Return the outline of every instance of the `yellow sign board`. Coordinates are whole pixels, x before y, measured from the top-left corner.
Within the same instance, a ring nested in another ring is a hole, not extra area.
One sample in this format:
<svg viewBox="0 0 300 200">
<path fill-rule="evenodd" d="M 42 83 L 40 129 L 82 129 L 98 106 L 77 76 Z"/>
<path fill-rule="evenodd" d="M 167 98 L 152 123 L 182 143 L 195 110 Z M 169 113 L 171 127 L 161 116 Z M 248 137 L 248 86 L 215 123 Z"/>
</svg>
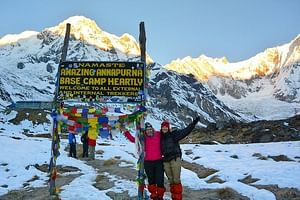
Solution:
<svg viewBox="0 0 300 200">
<path fill-rule="evenodd" d="M 108 101 L 117 102 L 139 102 L 144 100 L 145 70 L 145 64 L 141 62 L 64 62 L 60 64 L 59 71 L 58 99 L 63 100 L 78 100 L 83 101 L 110 102 Z"/>
</svg>

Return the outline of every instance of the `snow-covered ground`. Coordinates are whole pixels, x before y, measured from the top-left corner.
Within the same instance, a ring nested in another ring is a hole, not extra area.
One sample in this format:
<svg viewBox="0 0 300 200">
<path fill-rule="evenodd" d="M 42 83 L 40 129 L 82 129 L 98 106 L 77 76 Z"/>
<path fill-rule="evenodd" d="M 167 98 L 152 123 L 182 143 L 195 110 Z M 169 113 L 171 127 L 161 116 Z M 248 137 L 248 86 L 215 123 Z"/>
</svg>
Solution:
<svg viewBox="0 0 300 200">
<path fill-rule="evenodd" d="M 211 188 L 220 188 L 229 187 L 237 191 L 241 194 L 255 200 L 269 199 L 276 199 L 272 193 L 266 190 L 261 190 L 242 183 L 239 181 L 249 175 L 260 180 L 254 183 L 256 185 L 262 185 L 277 184 L 280 188 L 289 187 L 300 189 L 300 184 L 297 178 L 300 174 L 300 142 L 280 142 L 278 143 L 241 144 L 221 145 L 181 145 L 183 151 L 191 151 L 194 153 L 187 155 L 184 154 L 183 159 L 189 162 L 192 162 L 203 165 L 206 167 L 215 169 L 220 171 L 206 178 L 201 180 L 194 177 L 192 182 L 190 173 L 186 170 L 183 171 L 183 183 L 194 189 Z M 285 155 L 289 158 L 295 160 L 294 162 L 289 162 L 285 161 L 277 162 L 272 159 L 262 160 L 254 156 L 255 153 L 259 153 L 264 157 L 272 156 Z M 222 180 L 227 181 L 222 184 L 213 183 L 208 185 L 205 181 L 216 175 L 218 175 Z M 200 157 L 199 159 L 193 160 L 196 156 Z M 193 182 L 193 185 L 188 184 Z M 238 158 L 232 158 L 236 156 Z"/>
<path fill-rule="evenodd" d="M 263 90 L 263 91 L 251 93 L 246 98 L 236 99 L 228 95 L 216 95 L 219 99 L 232 109 L 236 111 L 241 115 L 243 115 L 242 118 L 250 121 L 257 120 L 277 120 L 284 119 L 295 116 L 300 114 L 300 110 L 299 103 L 293 102 L 295 103 L 290 103 L 278 100 L 270 93 L 272 85 L 270 85 Z"/>
<path fill-rule="evenodd" d="M 289 142 L 250 144 L 220 145 L 199 145 L 189 144 L 181 145 L 183 153 L 183 159 L 189 162 L 193 162 L 219 171 L 201 180 L 194 172 L 187 169 L 182 168 L 182 184 L 194 190 L 220 188 L 230 187 L 243 195 L 255 200 L 269 200 L 276 199 L 274 194 L 269 191 L 244 184 L 238 180 L 242 179 L 249 175 L 259 180 L 253 184 L 261 185 L 276 184 L 281 188 L 286 187 L 300 189 L 300 184 L 298 180 L 300 176 L 300 141 L 295 142 Z M 22 130 L 25 126 L 17 126 L 0 124 L 5 130 L 1 130 L 0 135 L 0 143 L 1 149 L 0 154 L 0 196 L 5 194 L 12 190 L 24 188 L 23 184 L 35 176 L 40 176 L 38 180 L 29 182 L 29 187 L 47 186 L 47 174 L 36 169 L 33 165 L 48 164 L 50 157 L 50 152 L 51 140 L 44 138 L 29 138 L 21 134 Z M 95 169 L 88 165 L 83 161 L 68 157 L 67 152 L 63 151 L 67 145 L 67 140 L 61 140 L 61 154 L 58 158 L 57 165 L 72 166 L 79 168 L 83 174 L 75 179 L 68 185 L 63 186 L 60 195 L 61 199 L 111 199 L 105 194 L 109 191 L 113 191 L 117 193 L 128 190 L 130 195 L 137 196 L 136 182 L 122 179 L 109 173 L 105 174 L 108 178 L 116 183 L 112 188 L 101 191 L 97 189 L 93 186 L 97 174 Z M 133 156 L 135 152 L 135 147 L 126 140 L 121 134 L 117 134 L 114 140 L 104 140 L 99 138 L 97 142 L 104 142 L 110 145 L 96 146 L 96 150 L 104 150 L 102 155 L 97 154 L 96 159 L 106 160 L 118 156 L 123 160 L 136 163 L 137 159 Z M 271 156 L 285 155 L 295 161 L 283 161 L 277 162 L 270 158 L 266 160 L 261 160 L 254 156 L 254 152 L 266 157 Z M 216 175 L 225 182 L 223 183 L 207 183 L 206 181 Z M 231 156 L 237 156 L 235 159 Z M 128 166 L 134 168 L 136 166 Z M 129 167 L 125 165 L 122 167 Z"/>
</svg>

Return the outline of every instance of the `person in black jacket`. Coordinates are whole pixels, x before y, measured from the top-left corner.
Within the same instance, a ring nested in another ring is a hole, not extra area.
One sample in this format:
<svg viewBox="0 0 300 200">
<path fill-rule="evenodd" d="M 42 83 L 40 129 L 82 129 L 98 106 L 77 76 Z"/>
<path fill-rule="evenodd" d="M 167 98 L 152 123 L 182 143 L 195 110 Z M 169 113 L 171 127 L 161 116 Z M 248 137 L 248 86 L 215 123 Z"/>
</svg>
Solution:
<svg viewBox="0 0 300 200">
<path fill-rule="evenodd" d="M 180 175 L 181 171 L 181 161 L 182 153 L 180 148 L 179 141 L 191 133 L 195 126 L 201 118 L 198 115 L 185 129 L 172 131 L 171 132 L 170 123 L 167 121 L 162 122 L 161 127 L 161 151 L 163 159 L 164 169 L 169 181 L 170 185 L 170 189 L 172 200 L 182 200 L 182 188 Z"/>
<path fill-rule="evenodd" d="M 76 151 L 76 137 L 74 133 L 69 133 L 68 135 L 69 145 L 70 147 L 69 152 L 69 156 L 72 157 L 77 158 Z"/>
<path fill-rule="evenodd" d="M 81 137 L 81 141 L 83 144 L 83 152 L 82 157 L 85 158 L 83 157 L 88 157 L 88 131 L 86 131 Z"/>
</svg>

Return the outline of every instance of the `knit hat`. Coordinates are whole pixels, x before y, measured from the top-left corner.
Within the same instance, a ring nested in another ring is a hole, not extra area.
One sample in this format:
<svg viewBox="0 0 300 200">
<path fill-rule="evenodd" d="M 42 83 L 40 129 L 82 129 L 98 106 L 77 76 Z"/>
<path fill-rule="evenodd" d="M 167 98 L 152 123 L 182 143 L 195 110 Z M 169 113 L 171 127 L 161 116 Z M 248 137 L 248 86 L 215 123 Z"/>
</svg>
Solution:
<svg viewBox="0 0 300 200">
<path fill-rule="evenodd" d="M 170 131 L 170 123 L 167 121 L 163 121 L 161 125 L 161 128 L 166 126 Z"/>
<path fill-rule="evenodd" d="M 145 129 L 149 128 L 153 128 L 154 127 L 150 124 L 152 123 L 146 122 L 145 125 Z"/>
</svg>

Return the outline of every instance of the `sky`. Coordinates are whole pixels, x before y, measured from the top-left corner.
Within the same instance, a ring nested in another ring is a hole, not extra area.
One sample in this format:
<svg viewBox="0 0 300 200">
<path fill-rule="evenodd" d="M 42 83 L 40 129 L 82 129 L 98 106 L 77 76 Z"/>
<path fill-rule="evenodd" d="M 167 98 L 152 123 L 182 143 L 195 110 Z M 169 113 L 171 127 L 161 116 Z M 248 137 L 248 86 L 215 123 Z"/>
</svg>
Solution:
<svg viewBox="0 0 300 200">
<path fill-rule="evenodd" d="M 164 65 L 178 58 L 189 56 L 195 58 L 203 54 L 210 57 L 227 57 L 230 63 L 247 59 L 268 48 L 288 43 L 300 33 L 299 21 L 300 17 L 300 1 L 296 0 L 188 0 L 153 0 L 149 1 L 131 0 L 111 0 L 107 1 L 93 0 L 29 0 L 25 1 L 13 0 L 1 0 L 0 25 L 0 37 L 10 34 L 20 33 L 27 30 L 41 31 L 45 28 L 54 26 L 71 16 L 80 15 L 93 19 L 102 30 L 120 36 L 124 33 L 128 33 L 134 36 L 138 42 L 139 30 L 139 23 L 144 20 L 147 40 L 147 51 L 154 61 Z"/>
<path fill-rule="evenodd" d="M 278 184 L 278 187 L 282 188 L 286 187 L 300 189 L 300 185 L 298 178 L 300 175 L 300 141 L 293 142 L 281 142 L 273 143 L 217 145 L 181 144 L 183 155 L 183 160 L 205 166 L 205 168 L 217 169 L 219 171 L 205 178 L 199 178 L 196 173 L 186 168 L 182 168 L 181 179 L 183 186 L 195 190 L 224 188 L 229 187 L 252 200 L 276 200 L 275 195 L 270 191 L 256 188 L 255 185 L 259 185 Z M 49 163 L 51 141 L 47 138 L 43 138 L 27 137 L 22 133 L 24 128 L 30 129 L 32 134 L 44 132 L 40 127 L 33 127 L 32 123 L 23 121 L 21 125 L 15 125 L 7 122 L 16 116 L 12 113 L 11 115 L 4 115 L 0 114 L 1 119 L 0 124 L 2 128 L 0 134 L 0 146 L 2 147 L 0 152 L 0 196 L 5 194 L 12 190 L 24 189 L 23 183 L 30 184 L 24 188 L 30 187 L 47 187 L 47 174 L 38 170 L 33 166 L 36 164 L 41 165 Z M 60 194 L 61 200 L 82 199 L 94 200 L 99 199 L 111 199 L 105 194 L 109 191 L 119 193 L 126 191 L 133 196 L 137 196 L 137 186 L 135 182 L 115 175 L 112 171 L 108 171 L 102 175 L 107 177 L 116 186 L 101 190 L 96 189 L 93 185 L 97 174 L 97 170 L 89 165 L 85 161 L 68 157 L 68 152 L 64 150 L 68 144 L 67 139 L 61 139 L 60 155 L 57 159 L 57 165 L 78 167 L 81 171 L 66 173 L 64 175 L 76 174 L 80 175 L 67 185 L 64 185 Z M 135 156 L 135 145 L 126 140 L 122 133 L 118 133 L 114 136 L 114 140 L 108 140 L 101 138 L 97 138 L 97 143 L 107 144 L 105 145 L 96 145 L 96 151 L 102 151 L 102 154 L 96 153 L 96 160 L 108 160 L 117 156 L 127 162 L 121 162 L 120 167 L 136 169 L 137 156 Z M 238 180 L 250 175 L 259 180 L 251 185 L 244 184 Z M 294 161 L 283 161 L 277 162 L 267 156 L 277 156 L 279 155 L 285 155 Z M 225 183 L 209 183 L 205 182 L 216 175 Z M 256 153 L 267 158 L 266 160 L 260 159 L 252 154 Z M 37 180 L 28 182 L 33 176 L 39 176 Z M 170 192 L 165 193 L 166 200 L 170 200 Z M 80 143 L 79 136 L 76 136 L 78 143 Z M 49 128 L 46 123 L 43 128 Z M 1 187 L 6 184 L 8 187 Z"/>
</svg>

